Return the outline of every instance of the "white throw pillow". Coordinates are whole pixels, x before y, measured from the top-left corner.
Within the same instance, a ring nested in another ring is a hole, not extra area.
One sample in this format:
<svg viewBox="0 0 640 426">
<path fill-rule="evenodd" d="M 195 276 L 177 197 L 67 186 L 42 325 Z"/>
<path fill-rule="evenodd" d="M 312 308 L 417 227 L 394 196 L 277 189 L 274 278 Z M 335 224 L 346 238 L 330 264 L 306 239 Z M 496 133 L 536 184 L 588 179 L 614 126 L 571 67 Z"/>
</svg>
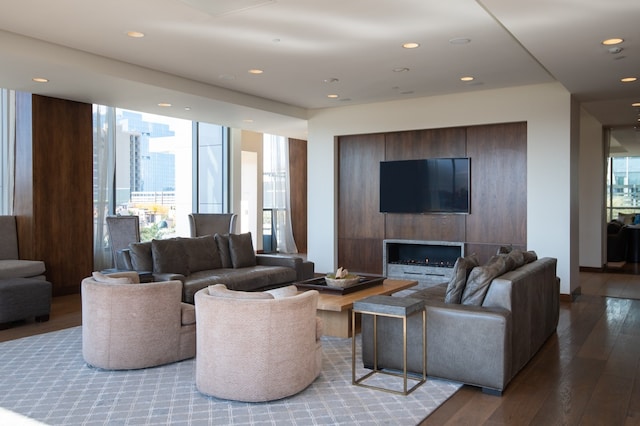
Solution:
<svg viewBox="0 0 640 426">
<path fill-rule="evenodd" d="M 95 270 L 92 274 L 93 279 L 98 282 L 102 283 L 113 284 L 133 284 L 132 280 L 128 277 L 113 277 L 109 276 Z"/>
</svg>

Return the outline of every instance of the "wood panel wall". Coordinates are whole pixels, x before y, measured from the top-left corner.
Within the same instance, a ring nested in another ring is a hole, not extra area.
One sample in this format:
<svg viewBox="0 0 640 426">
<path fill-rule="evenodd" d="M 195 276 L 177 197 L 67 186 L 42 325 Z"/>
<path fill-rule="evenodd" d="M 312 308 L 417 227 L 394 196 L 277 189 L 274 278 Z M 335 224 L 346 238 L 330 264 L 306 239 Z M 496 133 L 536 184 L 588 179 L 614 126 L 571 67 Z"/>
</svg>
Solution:
<svg viewBox="0 0 640 426">
<path fill-rule="evenodd" d="M 382 270 L 382 240 L 387 239 L 404 239 L 465 242 L 466 253 L 476 253 L 483 262 L 496 252 L 501 244 L 526 249 L 526 123 L 509 123 L 483 126 L 422 130 L 338 137 L 338 186 L 338 265 L 356 271 L 380 274 Z M 431 157 L 471 157 L 471 214 L 383 214 L 379 212 L 379 161 L 419 159 Z"/>
<path fill-rule="evenodd" d="M 291 216 L 294 239 L 299 253 L 307 253 L 307 216 L 307 141 L 296 139 L 289 139 L 289 156 L 290 178 L 290 192 Z"/>
<path fill-rule="evenodd" d="M 46 276 L 52 283 L 54 296 L 79 292 L 81 280 L 93 271 L 93 154 L 92 105 L 24 93 L 17 93 L 16 186 L 14 212 L 17 218 L 20 256 L 24 258 L 44 260 L 47 269 Z"/>
</svg>

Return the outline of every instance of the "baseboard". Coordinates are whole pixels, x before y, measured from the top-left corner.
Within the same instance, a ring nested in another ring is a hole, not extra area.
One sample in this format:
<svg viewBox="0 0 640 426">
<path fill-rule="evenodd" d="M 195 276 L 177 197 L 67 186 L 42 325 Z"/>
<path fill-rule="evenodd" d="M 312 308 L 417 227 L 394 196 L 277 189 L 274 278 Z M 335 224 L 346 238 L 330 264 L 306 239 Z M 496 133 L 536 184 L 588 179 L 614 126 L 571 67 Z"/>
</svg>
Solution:
<svg viewBox="0 0 640 426">
<path fill-rule="evenodd" d="M 586 267 L 580 266 L 579 269 L 580 272 L 596 272 L 600 273 L 605 272 L 606 268 L 606 265 L 604 265 L 600 267 Z"/>
<path fill-rule="evenodd" d="M 560 294 L 560 301 L 562 302 L 573 303 L 578 296 L 581 295 L 581 287 L 577 287 L 571 294 Z"/>
</svg>

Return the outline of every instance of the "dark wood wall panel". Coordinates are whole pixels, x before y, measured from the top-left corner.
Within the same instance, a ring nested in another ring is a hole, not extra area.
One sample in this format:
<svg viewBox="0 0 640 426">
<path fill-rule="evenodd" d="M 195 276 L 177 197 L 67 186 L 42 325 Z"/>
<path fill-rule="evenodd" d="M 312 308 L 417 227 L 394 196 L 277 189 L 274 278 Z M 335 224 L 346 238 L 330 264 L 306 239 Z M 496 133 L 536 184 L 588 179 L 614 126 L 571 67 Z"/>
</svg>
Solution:
<svg viewBox="0 0 640 426">
<path fill-rule="evenodd" d="M 307 253 L 307 148 L 307 141 L 295 139 L 289 139 L 290 190 L 291 218 L 294 238 L 299 253 Z"/>
<path fill-rule="evenodd" d="M 338 265 L 362 272 L 380 273 L 382 266 L 382 240 L 387 239 L 402 239 L 465 242 L 467 253 L 476 253 L 483 262 L 493 255 L 501 245 L 510 245 L 522 249 L 526 249 L 526 123 L 510 123 L 481 126 L 422 130 L 339 137 Z M 386 160 L 418 159 L 432 157 L 471 157 L 471 214 L 379 214 L 379 162 Z M 375 170 L 373 177 L 368 171 Z"/>
<path fill-rule="evenodd" d="M 467 152 L 471 160 L 471 202 L 471 213 L 467 218 L 466 242 L 526 245 L 526 199 L 527 193 L 526 170 L 526 123 L 511 123 L 506 124 L 468 127 L 467 132 Z"/>
<path fill-rule="evenodd" d="M 16 151 L 17 163 L 25 167 L 26 173 L 21 172 L 16 175 L 16 188 L 22 188 L 16 193 L 15 214 L 20 217 L 19 240 L 21 249 L 35 258 L 45 261 L 48 280 L 52 282 L 54 296 L 79 292 L 81 279 L 91 274 L 93 267 L 93 140 L 92 105 L 35 95 L 31 95 L 31 111 L 20 108 L 20 114 L 29 114 L 30 124 L 25 115 L 20 119 L 19 126 L 31 126 L 31 130 L 21 129 Z"/>
<path fill-rule="evenodd" d="M 351 271 L 364 272 L 375 274 L 382 274 L 382 239 L 367 239 L 361 238 L 357 239 L 343 238 L 338 238 L 338 267 L 344 267 Z"/>
<path fill-rule="evenodd" d="M 338 224 L 338 238 L 351 238 L 384 239 L 384 215 L 379 212 L 379 162 L 384 159 L 385 140 L 384 135 L 368 135 L 348 136 L 339 138 Z"/>
</svg>

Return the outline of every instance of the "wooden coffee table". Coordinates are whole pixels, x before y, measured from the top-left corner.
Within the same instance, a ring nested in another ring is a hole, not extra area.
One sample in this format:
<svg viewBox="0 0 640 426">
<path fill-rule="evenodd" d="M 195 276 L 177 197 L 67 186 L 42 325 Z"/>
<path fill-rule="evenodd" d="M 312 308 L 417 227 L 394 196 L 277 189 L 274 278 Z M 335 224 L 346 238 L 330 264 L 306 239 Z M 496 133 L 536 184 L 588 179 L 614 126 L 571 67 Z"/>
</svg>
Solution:
<svg viewBox="0 0 640 426">
<path fill-rule="evenodd" d="M 358 291 L 353 292 L 345 295 L 326 293 L 320 292 L 318 302 L 317 313 L 318 317 L 322 318 L 324 325 L 324 335 L 346 338 L 351 337 L 352 333 L 351 320 L 352 316 L 351 311 L 354 302 L 369 296 L 378 295 L 390 295 L 399 291 L 415 286 L 419 282 L 411 280 L 385 279 L 383 283 Z"/>
</svg>

